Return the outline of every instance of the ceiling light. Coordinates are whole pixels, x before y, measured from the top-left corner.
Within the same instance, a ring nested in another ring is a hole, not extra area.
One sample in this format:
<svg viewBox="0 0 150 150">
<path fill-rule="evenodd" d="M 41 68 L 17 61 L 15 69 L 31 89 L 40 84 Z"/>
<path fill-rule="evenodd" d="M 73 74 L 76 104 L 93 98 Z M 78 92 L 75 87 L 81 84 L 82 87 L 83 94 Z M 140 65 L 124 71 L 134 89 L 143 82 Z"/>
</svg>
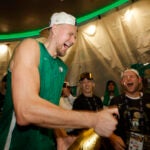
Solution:
<svg viewBox="0 0 150 150">
<path fill-rule="evenodd" d="M 91 25 L 87 27 L 85 32 L 89 35 L 94 35 L 96 31 L 96 26 L 95 25 Z"/>
<path fill-rule="evenodd" d="M 133 11 L 131 10 L 127 10 L 124 16 L 125 16 L 125 20 L 128 21 L 130 21 L 133 15 Z"/>
<path fill-rule="evenodd" d="M 5 44 L 1 44 L 0 47 L 0 54 L 3 54 L 7 52 L 8 48 L 9 47 Z"/>
</svg>

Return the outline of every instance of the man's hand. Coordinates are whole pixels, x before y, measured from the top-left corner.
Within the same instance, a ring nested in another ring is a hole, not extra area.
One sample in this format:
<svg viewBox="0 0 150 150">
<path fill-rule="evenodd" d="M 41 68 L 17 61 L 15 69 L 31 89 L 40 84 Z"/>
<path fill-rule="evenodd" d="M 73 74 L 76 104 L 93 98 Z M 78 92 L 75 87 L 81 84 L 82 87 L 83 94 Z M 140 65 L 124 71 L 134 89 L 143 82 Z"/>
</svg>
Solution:
<svg viewBox="0 0 150 150">
<path fill-rule="evenodd" d="M 118 109 L 116 108 L 107 108 L 103 110 L 102 110 L 97 113 L 97 118 L 95 119 L 98 119 L 94 122 L 95 124 L 94 128 L 95 132 L 99 134 L 100 136 L 109 137 L 113 132 L 116 128 L 117 123 L 117 119 L 114 116 L 114 114 L 119 116 Z"/>
</svg>

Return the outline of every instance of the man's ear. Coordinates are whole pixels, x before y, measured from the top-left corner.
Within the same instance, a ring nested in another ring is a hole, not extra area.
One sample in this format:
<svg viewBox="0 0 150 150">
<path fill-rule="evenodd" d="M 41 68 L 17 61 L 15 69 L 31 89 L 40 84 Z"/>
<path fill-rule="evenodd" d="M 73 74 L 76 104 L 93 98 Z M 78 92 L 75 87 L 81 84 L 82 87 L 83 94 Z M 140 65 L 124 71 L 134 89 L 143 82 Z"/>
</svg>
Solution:
<svg viewBox="0 0 150 150">
<path fill-rule="evenodd" d="M 142 83 L 142 79 L 143 78 L 139 77 L 139 83 Z"/>
<path fill-rule="evenodd" d="M 95 89 L 95 82 L 93 82 L 93 86 Z"/>
<path fill-rule="evenodd" d="M 51 33 L 52 31 L 53 35 L 55 35 L 57 27 L 58 26 L 54 24 L 51 28 Z"/>
</svg>

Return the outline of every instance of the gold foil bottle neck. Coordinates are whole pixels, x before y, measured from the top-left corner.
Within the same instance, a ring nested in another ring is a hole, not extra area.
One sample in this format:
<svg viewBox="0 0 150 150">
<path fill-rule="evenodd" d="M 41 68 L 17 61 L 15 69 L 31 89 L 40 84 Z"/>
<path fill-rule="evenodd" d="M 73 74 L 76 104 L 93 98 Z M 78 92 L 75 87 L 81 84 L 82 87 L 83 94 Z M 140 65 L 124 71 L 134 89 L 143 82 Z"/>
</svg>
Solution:
<svg viewBox="0 0 150 150">
<path fill-rule="evenodd" d="M 100 149 L 101 141 L 101 137 L 97 134 L 95 133 L 93 129 L 90 129 L 83 131 L 75 141 L 69 148 L 68 150 L 98 150 Z"/>
</svg>

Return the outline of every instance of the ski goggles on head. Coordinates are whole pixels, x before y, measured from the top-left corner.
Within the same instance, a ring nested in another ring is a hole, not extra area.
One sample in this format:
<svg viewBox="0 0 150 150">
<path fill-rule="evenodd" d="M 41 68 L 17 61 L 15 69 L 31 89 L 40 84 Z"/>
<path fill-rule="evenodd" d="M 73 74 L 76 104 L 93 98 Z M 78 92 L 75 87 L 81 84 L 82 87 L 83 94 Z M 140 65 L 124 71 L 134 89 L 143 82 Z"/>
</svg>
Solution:
<svg viewBox="0 0 150 150">
<path fill-rule="evenodd" d="M 83 81 L 85 78 L 89 80 L 93 80 L 93 78 L 92 74 L 88 72 L 85 72 L 81 74 L 80 77 L 79 81 Z"/>
</svg>

